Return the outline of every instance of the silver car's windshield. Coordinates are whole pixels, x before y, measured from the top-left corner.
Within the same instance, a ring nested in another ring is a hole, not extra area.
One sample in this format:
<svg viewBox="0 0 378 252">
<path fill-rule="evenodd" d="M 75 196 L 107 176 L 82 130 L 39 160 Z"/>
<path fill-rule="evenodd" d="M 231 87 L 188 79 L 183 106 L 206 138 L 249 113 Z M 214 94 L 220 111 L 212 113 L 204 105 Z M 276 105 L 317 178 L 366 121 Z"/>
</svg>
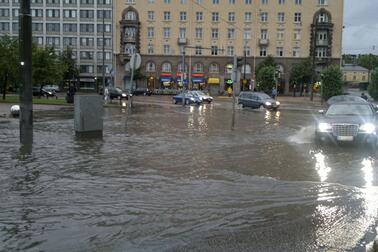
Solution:
<svg viewBox="0 0 378 252">
<path fill-rule="evenodd" d="M 359 104 L 333 104 L 328 110 L 326 114 L 328 116 L 369 116 L 373 115 L 373 111 L 369 105 Z"/>
<path fill-rule="evenodd" d="M 271 99 L 271 97 L 270 97 L 266 94 L 259 94 L 259 96 L 262 100 Z"/>
</svg>

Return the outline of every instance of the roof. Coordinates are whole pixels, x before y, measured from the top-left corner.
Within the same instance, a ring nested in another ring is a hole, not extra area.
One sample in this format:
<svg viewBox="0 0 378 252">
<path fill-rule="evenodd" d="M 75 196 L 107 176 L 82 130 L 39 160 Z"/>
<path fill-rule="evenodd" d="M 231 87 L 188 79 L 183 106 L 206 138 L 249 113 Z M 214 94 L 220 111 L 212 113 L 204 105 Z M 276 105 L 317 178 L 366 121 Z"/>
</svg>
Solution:
<svg viewBox="0 0 378 252">
<path fill-rule="evenodd" d="M 357 65 L 345 65 L 342 67 L 342 71 L 352 71 L 356 72 L 361 71 L 368 72 L 368 69 L 365 68 Z"/>
</svg>

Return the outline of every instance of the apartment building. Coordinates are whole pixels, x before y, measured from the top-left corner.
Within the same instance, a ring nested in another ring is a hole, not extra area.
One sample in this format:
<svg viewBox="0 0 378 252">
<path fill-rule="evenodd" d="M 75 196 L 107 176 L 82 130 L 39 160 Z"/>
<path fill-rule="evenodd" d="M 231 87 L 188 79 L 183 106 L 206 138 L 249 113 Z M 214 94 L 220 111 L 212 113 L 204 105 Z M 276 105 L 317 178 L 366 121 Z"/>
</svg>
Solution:
<svg viewBox="0 0 378 252">
<path fill-rule="evenodd" d="M 112 15 L 113 5 L 112 0 L 31 0 L 32 30 L 33 41 L 40 46 L 52 46 L 58 51 L 62 51 L 68 47 L 72 47 L 80 72 L 80 77 L 78 80 L 81 88 L 86 88 L 93 89 L 95 86 L 95 81 L 102 79 L 103 53 L 103 43 L 104 43 L 106 75 L 107 81 L 111 80 L 111 75 L 113 54 L 112 50 L 113 42 L 113 28 Z M 19 23 L 19 17 L 20 0 L 0 0 L 0 36 L 6 34 L 14 37 L 18 37 Z"/>
<path fill-rule="evenodd" d="M 130 76 L 130 68 L 128 64 L 131 54 L 138 52 L 142 57 L 141 71 L 147 76 L 145 83 L 138 83 L 154 89 L 180 89 L 184 83 L 191 87 L 210 90 L 213 94 L 222 93 L 231 83 L 233 55 L 246 58 L 241 70 L 242 88 L 244 89 L 254 85 L 256 66 L 269 55 L 273 56 L 278 64 L 277 68 L 280 72 L 279 88 L 281 92 L 288 92 L 291 66 L 310 56 L 316 62 L 318 70 L 329 64 L 340 64 L 343 20 L 343 0 L 125 0 L 115 2 L 114 25 L 114 49 L 116 72 L 116 85 L 123 86 Z M 185 50 L 185 63 L 181 60 Z M 182 74 L 184 82 L 180 83 Z"/>
</svg>

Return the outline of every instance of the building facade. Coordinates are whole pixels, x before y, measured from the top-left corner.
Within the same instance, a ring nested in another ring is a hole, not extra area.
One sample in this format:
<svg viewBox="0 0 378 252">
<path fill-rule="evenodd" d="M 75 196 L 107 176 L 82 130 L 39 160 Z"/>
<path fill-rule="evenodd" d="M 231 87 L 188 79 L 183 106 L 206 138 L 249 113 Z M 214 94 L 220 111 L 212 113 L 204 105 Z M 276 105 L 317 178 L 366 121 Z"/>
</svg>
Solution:
<svg viewBox="0 0 378 252">
<path fill-rule="evenodd" d="M 279 82 L 281 92 L 288 92 L 291 66 L 310 56 L 316 64 L 318 69 L 332 63 L 340 65 L 343 19 L 343 0 L 125 0 L 116 2 L 114 17 L 114 49 L 116 72 L 115 80 L 117 86 L 124 86 L 130 77 L 130 68 L 128 63 L 131 55 L 137 51 L 142 57 L 141 71 L 147 78 L 137 84 L 154 89 L 180 89 L 184 83 L 193 88 L 207 89 L 214 94 L 222 94 L 231 82 L 233 55 L 244 57 L 240 77 L 243 89 L 253 86 L 256 66 L 269 55 L 273 56 L 281 74 Z M 185 50 L 184 64 L 182 55 Z"/>
<path fill-rule="evenodd" d="M 369 70 L 363 67 L 356 65 L 349 64 L 345 64 L 342 68 L 344 82 L 350 86 L 351 87 L 362 87 L 366 88 L 368 84 L 369 80 Z"/>
<path fill-rule="evenodd" d="M 95 86 L 95 81 L 100 81 L 102 77 L 103 55 L 105 56 L 105 64 L 106 69 L 105 74 L 107 81 L 111 80 L 111 76 L 113 53 L 113 19 L 112 21 L 113 5 L 112 0 L 31 0 L 32 27 L 33 42 L 40 46 L 53 46 L 56 51 L 62 51 L 68 47 L 73 48 L 74 56 L 77 60 L 77 65 L 80 70 L 80 78 L 75 81 L 81 82 L 79 87 L 93 89 Z M 18 19 L 20 5 L 19 0 L 0 0 L 0 36 L 6 34 L 17 38 L 19 26 Z"/>
</svg>

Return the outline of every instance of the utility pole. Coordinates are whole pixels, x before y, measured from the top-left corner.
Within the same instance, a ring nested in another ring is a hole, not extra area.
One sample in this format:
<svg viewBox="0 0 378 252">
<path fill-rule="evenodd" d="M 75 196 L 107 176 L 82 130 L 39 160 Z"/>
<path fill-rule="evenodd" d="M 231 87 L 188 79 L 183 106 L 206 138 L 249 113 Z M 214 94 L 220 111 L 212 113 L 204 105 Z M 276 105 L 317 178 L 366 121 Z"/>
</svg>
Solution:
<svg viewBox="0 0 378 252">
<path fill-rule="evenodd" d="M 102 86 L 103 94 L 105 94 L 105 9 L 103 9 L 102 14 L 102 24 L 103 28 L 102 37 Z"/>
<path fill-rule="evenodd" d="M 21 5 L 19 19 L 20 28 L 19 31 L 20 58 L 21 70 L 20 68 L 21 75 L 20 104 L 20 144 L 26 147 L 31 147 L 33 140 L 33 116 L 32 93 L 32 21 L 30 5 L 30 0 L 22 0 Z"/>
<path fill-rule="evenodd" d="M 246 83 L 246 66 L 247 62 L 246 51 L 246 47 L 244 47 L 244 65 L 242 69 L 244 73 L 243 74 L 243 81 L 241 91 L 243 91 L 245 83 Z"/>
<path fill-rule="evenodd" d="M 185 86 L 184 81 L 185 65 L 185 46 L 183 46 L 182 49 L 182 60 L 181 77 L 181 82 L 183 87 L 182 90 L 183 88 L 182 99 L 182 105 L 185 106 Z"/>
<path fill-rule="evenodd" d="M 312 65 L 313 71 L 311 81 L 312 82 L 310 86 L 311 90 L 311 93 L 310 100 L 313 101 L 314 91 L 313 93 L 314 82 L 316 78 L 316 71 L 315 67 L 316 59 L 316 54 L 317 32 L 317 24 L 318 20 L 316 18 L 313 28 L 313 52 Z"/>
</svg>

